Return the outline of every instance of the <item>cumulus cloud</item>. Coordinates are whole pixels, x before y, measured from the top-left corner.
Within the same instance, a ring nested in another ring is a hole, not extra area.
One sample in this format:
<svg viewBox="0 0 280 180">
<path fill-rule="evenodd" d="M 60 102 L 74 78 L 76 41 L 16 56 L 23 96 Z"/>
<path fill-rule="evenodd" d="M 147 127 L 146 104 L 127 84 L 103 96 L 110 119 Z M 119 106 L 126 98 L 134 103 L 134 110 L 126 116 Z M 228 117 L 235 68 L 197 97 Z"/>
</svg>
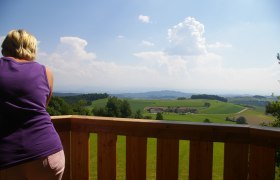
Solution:
<svg viewBox="0 0 280 180">
<path fill-rule="evenodd" d="M 184 75 L 187 73 L 186 66 L 187 62 L 179 56 L 170 56 L 164 53 L 164 52 L 159 51 L 157 52 L 147 52 L 135 53 L 134 55 L 139 58 L 146 60 L 146 66 L 149 66 L 150 68 L 155 70 L 159 72 L 163 78 L 166 78 L 166 74 L 170 76 L 177 76 Z"/>
<path fill-rule="evenodd" d="M 139 15 L 138 18 L 141 22 L 146 23 L 150 23 L 150 17 L 145 15 Z"/>
<path fill-rule="evenodd" d="M 184 21 L 179 23 L 168 30 L 168 39 L 170 43 L 170 47 L 165 50 L 170 54 L 179 55 L 199 55 L 207 53 L 206 45 L 206 41 L 204 35 L 204 25 L 192 17 L 187 17 Z"/>
<path fill-rule="evenodd" d="M 93 59 L 96 57 L 95 53 L 87 53 L 85 50 L 86 45 L 87 47 L 87 41 L 76 37 L 61 37 L 60 39 L 60 43 L 58 47 L 58 51 L 64 55 L 72 56 L 72 57 L 83 60 L 84 59 Z"/>
<path fill-rule="evenodd" d="M 211 90 L 227 91 L 232 93 L 248 91 L 259 92 L 270 92 L 276 89 L 279 89 L 277 81 L 280 76 L 279 68 L 277 62 L 270 67 L 250 68 L 230 68 L 223 65 L 224 60 L 222 56 L 211 51 L 214 48 L 219 48 L 230 47 L 230 44 L 222 43 L 218 42 L 213 44 L 208 44 L 204 35 L 204 25 L 192 17 L 188 17 L 183 21 L 174 26 L 167 31 L 167 37 L 170 45 L 163 50 L 154 51 L 136 52 L 134 54 L 136 64 L 131 63 L 128 65 L 118 64 L 117 56 L 114 61 L 110 62 L 98 57 L 95 52 L 87 51 L 87 41 L 77 37 L 62 37 L 55 51 L 51 53 L 47 53 L 39 51 L 39 61 L 48 66 L 53 70 L 55 78 L 55 91 L 82 91 L 93 92 L 94 90 L 109 91 L 117 91 L 140 90 L 171 89 L 189 91 L 207 89 L 211 94 Z M 148 41 L 142 41 L 142 44 L 153 45 Z"/>
<path fill-rule="evenodd" d="M 204 26 L 202 23 L 191 17 L 187 17 L 184 21 L 179 23 L 168 30 L 167 37 L 169 41 L 169 46 L 164 51 L 150 52 L 141 52 L 133 54 L 137 57 L 145 61 L 146 65 L 152 68 L 165 73 L 169 75 L 165 78 L 171 86 L 181 89 L 220 89 L 232 92 L 246 90 L 260 92 L 269 91 L 269 89 L 277 89 L 276 86 L 275 79 L 280 75 L 275 68 L 275 65 L 265 68 L 243 68 L 236 69 L 224 67 L 223 62 L 224 61 L 223 57 L 210 51 L 214 48 L 229 48 L 233 46 L 228 43 L 217 42 L 213 44 L 207 44 L 206 38 L 204 36 Z M 259 86 L 260 82 L 266 85 L 262 86 Z"/>
<path fill-rule="evenodd" d="M 150 87 L 160 76 L 153 70 L 144 66 L 133 66 L 119 65 L 113 62 L 107 62 L 102 60 L 98 60 L 94 52 L 87 52 L 85 49 L 87 44 L 86 40 L 75 37 L 62 37 L 56 50 L 52 53 L 38 52 L 38 61 L 50 67 L 53 71 L 55 78 L 55 90 L 68 91 L 82 90 L 87 91 L 95 89 L 112 90 L 120 89 L 120 87 L 124 88 L 140 88 L 145 84 Z M 151 82 L 145 81 L 148 75 Z M 143 76 L 144 73 L 147 76 Z"/>
</svg>

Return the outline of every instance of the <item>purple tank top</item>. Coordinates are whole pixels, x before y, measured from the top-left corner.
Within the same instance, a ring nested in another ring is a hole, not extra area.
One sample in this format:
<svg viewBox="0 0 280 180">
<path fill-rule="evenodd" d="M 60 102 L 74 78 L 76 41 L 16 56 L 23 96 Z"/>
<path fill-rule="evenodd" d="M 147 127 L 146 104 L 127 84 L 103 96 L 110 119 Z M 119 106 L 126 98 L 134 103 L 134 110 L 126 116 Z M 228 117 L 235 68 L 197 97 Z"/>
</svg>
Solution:
<svg viewBox="0 0 280 180">
<path fill-rule="evenodd" d="M 57 133 L 51 121 L 50 116 L 46 110 L 46 102 L 50 92 L 45 67 L 36 62 L 18 62 L 11 58 L 4 57 L 0 59 L 0 169 L 12 166 L 47 156 L 59 151 L 62 150 L 61 142 Z"/>
</svg>

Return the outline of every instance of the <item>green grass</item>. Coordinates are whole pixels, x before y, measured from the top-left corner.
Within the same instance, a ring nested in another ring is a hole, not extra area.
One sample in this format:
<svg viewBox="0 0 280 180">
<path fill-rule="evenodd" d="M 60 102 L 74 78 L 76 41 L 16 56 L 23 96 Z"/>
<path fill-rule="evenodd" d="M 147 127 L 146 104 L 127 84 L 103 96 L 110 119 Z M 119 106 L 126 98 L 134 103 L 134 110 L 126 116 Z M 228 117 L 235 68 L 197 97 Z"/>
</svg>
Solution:
<svg viewBox="0 0 280 180">
<path fill-rule="evenodd" d="M 104 107 L 106 104 L 108 99 L 106 98 L 104 99 L 100 99 L 93 101 L 92 102 L 92 106 L 91 104 L 92 109 L 94 107 Z"/>
<path fill-rule="evenodd" d="M 149 100 L 127 99 L 133 112 L 135 112 L 140 109 L 143 113 L 144 116 L 151 116 L 155 119 L 156 114 L 151 114 L 144 110 L 147 107 L 155 106 L 162 107 L 190 107 L 199 109 L 197 114 L 186 114 L 182 115 L 174 113 L 163 113 L 164 120 L 194 122 L 203 122 L 206 118 L 215 123 L 234 123 L 225 120 L 226 117 L 234 117 L 243 116 L 251 122 L 258 124 L 260 120 L 269 121 L 273 120 L 273 117 L 264 114 L 264 109 L 260 107 L 256 107 L 255 109 L 248 109 L 241 113 L 237 113 L 245 108 L 245 107 L 231 103 L 227 103 L 214 100 L 193 100 L 189 99 L 185 100 Z M 185 140 L 180 140 L 179 155 L 179 180 L 188 179 L 189 167 L 189 141 Z M 223 143 L 214 143 L 213 164 L 213 180 L 222 180 L 223 178 L 224 145 Z M 156 176 L 156 138 L 148 138 L 147 145 L 147 180 L 154 180 Z M 117 179 L 121 180 L 125 179 L 125 151 L 126 153 L 125 144 L 125 136 L 118 136 L 117 147 Z M 90 139 L 90 179 L 97 179 L 97 170 L 96 165 L 97 161 L 96 139 L 97 141 L 96 135 L 91 134 Z M 92 102 L 91 108 L 96 107 L 103 107 L 107 104 L 107 99 L 103 99 Z M 203 105 L 207 102 L 211 104 L 209 108 L 208 108 Z M 280 170 L 276 167 L 277 177 Z"/>
<path fill-rule="evenodd" d="M 214 100 L 194 99 L 196 100 L 191 99 L 181 100 L 152 100 L 132 99 L 127 99 L 130 105 L 133 112 L 135 112 L 138 110 L 144 111 L 144 108 L 153 106 L 154 107 L 189 107 L 198 109 L 198 113 L 201 114 L 225 114 L 236 113 L 240 111 L 245 108 L 243 106 L 237 105 L 231 103 L 227 103 L 219 101 Z M 98 107 L 103 107 L 107 104 L 107 99 L 98 99 L 100 100 L 93 101 L 91 107 L 91 108 Z M 209 108 L 207 108 L 203 105 L 207 102 L 211 104 Z"/>
<path fill-rule="evenodd" d="M 189 141 L 185 140 L 180 140 L 179 143 L 179 180 L 188 179 L 189 173 Z M 156 142 L 157 142 L 155 138 L 148 138 L 147 145 L 147 175 L 146 173 L 147 180 L 156 180 Z M 125 142 L 125 136 L 118 136 L 117 145 L 117 180 L 121 180 L 125 179 L 126 164 L 125 153 L 126 155 Z M 223 175 L 223 143 L 214 143 L 213 170 L 213 180 L 218 180 L 222 179 Z M 97 143 L 96 145 L 97 139 L 97 134 L 91 134 L 90 137 L 90 179 L 93 180 L 97 179 Z"/>
<path fill-rule="evenodd" d="M 229 114 L 236 113 L 244 109 L 244 107 L 239 105 L 231 104 L 233 103 L 228 103 L 217 101 L 211 101 L 211 106 L 208 108 L 203 109 L 198 112 L 201 114 Z"/>
<path fill-rule="evenodd" d="M 228 114 L 182 114 L 182 115 L 174 113 L 163 113 L 163 118 L 164 120 L 177 121 L 194 122 L 203 122 L 206 118 L 210 120 L 211 122 L 216 123 L 231 124 L 234 122 L 225 121 L 225 119 L 227 116 L 231 116 L 231 113 L 230 115 Z M 150 116 L 154 119 L 156 118 L 156 114 L 154 114 L 144 113 L 144 116 Z"/>
</svg>

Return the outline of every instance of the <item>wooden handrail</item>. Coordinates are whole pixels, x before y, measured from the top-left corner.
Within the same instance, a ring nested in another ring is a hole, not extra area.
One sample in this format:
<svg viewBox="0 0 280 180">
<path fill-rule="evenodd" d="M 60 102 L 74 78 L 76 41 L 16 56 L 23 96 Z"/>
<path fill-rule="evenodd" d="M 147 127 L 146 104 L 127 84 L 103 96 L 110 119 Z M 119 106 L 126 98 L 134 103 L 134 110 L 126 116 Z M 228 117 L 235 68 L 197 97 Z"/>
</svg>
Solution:
<svg viewBox="0 0 280 180">
<path fill-rule="evenodd" d="M 280 128 L 263 127 L 246 125 L 238 125 L 199 123 L 134 119 L 88 116 L 53 116 L 52 120 L 62 140 L 64 147 L 67 161 L 64 179 L 89 179 L 89 133 L 97 133 L 97 143 L 98 159 L 97 166 L 98 180 L 116 180 L 116 149 L 117 135 L 122 135 L 126 136 L 126 180 L 146 179 L 147 138 L 157 138 L 156 180 L 169 180 L 178 179 L 178 166 L 179 140 L 190 140 L 189 179 L 212 179 L 213 153 L 213 142 L 224 142 L 224 180 L 248 179 L 252 180 L 265 179 L 274 179 L 275 173 L 275 150 L 280 144 Z"/>
<path fill-rule="evenodd" d="M 183 139 L 188 140 L 194 140 L 216 142 L 250 143 L 263 145 L 280 146 L 280 128 L 267 127 L 247 125 L 226 124 L 204 123 L 196 123 L 177 121 L 166 121 L 154 120 L 132 119 L 106 117 L 86 116 L 78 116 L 74 115 L 72 116 L 53 116 L 52 119 L 59 131 L 76 131 L 92 133 L 109 133 L 119 135 L 142 137 L 167 138 Z"/>
<path fill-rule="evenodd" d="M 60 136 L 63 143 L 66 156 L 66 167 L 64 178 L 66 180 L 70 179 L 75 180 L 89 179 L 89 133 L 97 133 L 97 145 L 98 157 L 97 168 L 98 180 L 116 180 L 116 149 L 117 135 L 122 135 L 126 136 L 126 180 L 142 180 L 146 178 L 147 138 L 157 138 L 156 180 L 169 180 L 178 179 L 178 168 L 179 140 L 190 140 L 189 179 L 212 179 L 213 153 L 213 142 L 224 142 L 224 180 L 248 179 L 253 180 L 274 179 L 275 173 L 275 150 L 280 144 L 280 128 L 264 127 L 245 125 L 238 125 L 199 123 L 134 119 L 87 116 L 53 116 L 52 120 Z"/>
<path fill-rule="evenodd" d="M 172 180 L 178 179 L 179 140 L 190 140 L 189 179 L 212 179 L 213 159 L 213 142 L 224 142 L 224 170 L 223 175 L 225 180 L 264 180 L 274 179 L 275 173 L 275 150 L 280 144 L 280 128 L 263 127 L 246 125 L 236 125 L 205 123 L 196 123 L 169 121 L 134 119 L 71 115 L 67 116 L 53 116 L 52 120 L 61 138 L 64 148 L 66 159 L 66 166 L 63 180 L 89 180 L 89 133 L 97 133 L 97 172 L 98 180 L 116 180 L 116 150 L 117 136 L 120 135 L 126 136 L 126 180 L 141 180 L 146 179 L 147 138 L 157 138 L 156 180 Z"/>
</svg>

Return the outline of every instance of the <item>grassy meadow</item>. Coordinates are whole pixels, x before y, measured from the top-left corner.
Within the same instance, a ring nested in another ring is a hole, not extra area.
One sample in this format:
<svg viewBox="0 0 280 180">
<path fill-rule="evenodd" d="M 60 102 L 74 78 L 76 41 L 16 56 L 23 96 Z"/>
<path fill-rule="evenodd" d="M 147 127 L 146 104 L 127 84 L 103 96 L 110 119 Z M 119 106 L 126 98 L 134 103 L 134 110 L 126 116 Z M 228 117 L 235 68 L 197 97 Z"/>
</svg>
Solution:
<svg viewBox="0 0 280 180">
<path fill-rule="evenodd" d="M 179 145 L 179 180 L 188 179 L 189 161 L 189 141 L 185 140 L 180 140 Z M 148 138 L 147 147 L 147 172 L 146 174 L 147 180 L 156 180 L 156 138 Z M 125 172 L 126 164 L 125 155 L 126 151 L 125 146 L 125 136 L 118 136 L 117 145 L 117 180 L 125 180 Z M 223 143 L 214 143 L 213 172 L 213 180 L 223 180 L 223 148 L 224 148 Z M 95 134 L 91 134 L 90 139 L 91 150 L 90 153 L 90 180 L 97 180 L 97 148 L 96 149 L 97 135 Z"/>
<path fill-rule="evenodd" d="M 249 108 L 241 105 L 237 105 L 232 103 L 213 100 L 193 100 L 189 99 L 183 100 L 149 100 L 131 99 L 127 99 L 133 112 L 139 111 L 140 109 L 144 116 L 151 116 L 154 120 L 157 115 L 148 113 L 145 109 L 147 107 L 190 107 L 198 109 L 198 113 L 192 114 L 163 113 L 164 120 L 194 122 L 203 122 L 206 118 L 210 120 L 210 122 L 217 123 L 235 123 L 230 121 L 225 121 L 225 117 L 234 117 L 245 116 L 249 124 L 258 124 L 262 122 L 268 122 L 274 119 L 273 118 L 264 114 L 264 109 L 259 107 L 257 108 Z M 214 143 L 213 164 L 213 180 L 223 180 L 223 157 L 224 143 Z M 181 140 L 179 150 L 179 180 L 188 179 L 189 141 L 185 140 Z M 156 139 L 152 138 L 148 138 L 147 153 L 147 180 L 155 180 L 156 164 Z M 118 136 L 117 145 L 117 180 L 125 180 L 125 136 Z M 91 150 L 90 153 L 90 179 L 97 179 L 96 156 L 97 156 L 96 143 L 97 134 L 91 134 L 90 141 Z M 106 105 L 107 99 L 93 101 L 90 108 L 99 107 L 103 107 Z M 210 107 L 205 107 L 206 102 L 210 103 Z"/>
<path fill-rule="evenodd" d="M 215 100 L 195 99 L 196 100 L 191 99 L 181 100 L 154 100 L 132 99 L 127 99 L 131 107 L 132 112 L 139 110 L 143 113 L 143 116 L 151 116 L 154 120 L 157 114 L 151 114 L 144 109 L 147 107 L 185 107 L 196 108 L 199 112 L 195 114 L 185 114 L 167 113 L 163 113 L 164 120 L 184 121 L 191 122 L 203 122 L 207 117 L 211 122 L 216 123 L 234 123 L 229 121 L 225 121 L 226 117 L 237 118 L 240 116 L 244 116 L 249 124 L 257 125 L 263 122 L 269 122 L 273 120 L 273 117 L 264 114 L 264 107 L 259 107 L 257 106 L 252 108 L 248 108 L 244 106 L 228 102 L 223 102 Z M 107 104 L 107 99 L 101 99 L 92 102 L 92 104 L 89 108 L 99 107 L 103 107 Z M 205 103 L 210 103 L 210 107 L 204 107 Z"/>
</svg>

